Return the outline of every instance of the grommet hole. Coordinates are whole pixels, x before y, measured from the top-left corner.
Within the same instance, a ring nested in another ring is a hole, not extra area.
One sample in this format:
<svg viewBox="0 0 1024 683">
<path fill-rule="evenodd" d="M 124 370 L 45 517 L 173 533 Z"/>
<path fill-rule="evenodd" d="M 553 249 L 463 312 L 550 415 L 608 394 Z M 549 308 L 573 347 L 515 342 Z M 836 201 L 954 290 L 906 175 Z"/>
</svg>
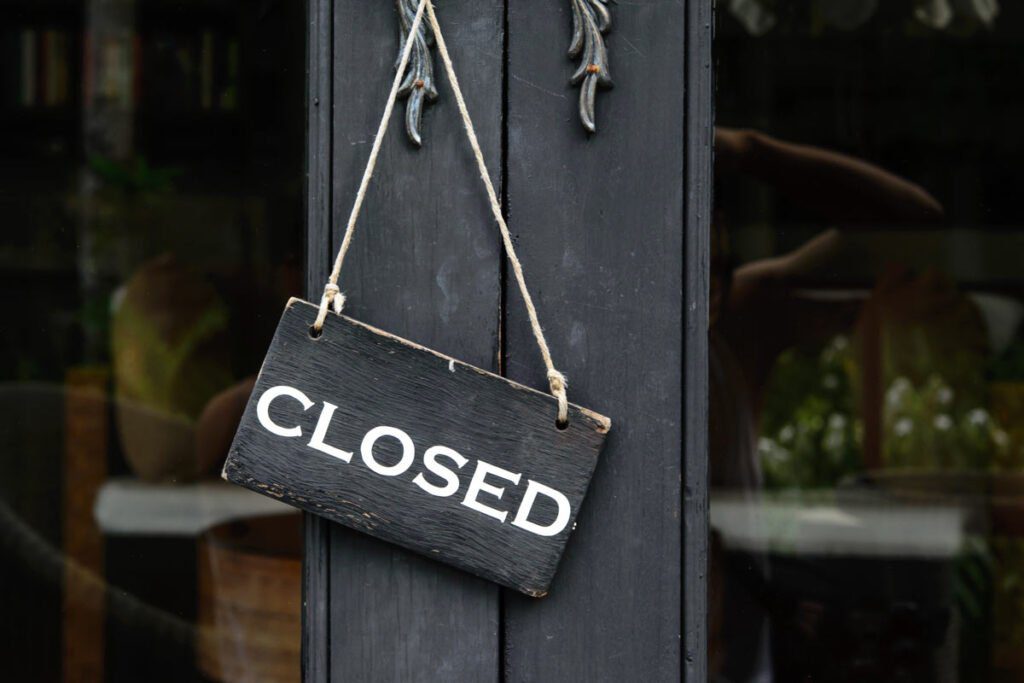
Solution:
<svg viewBox="0 0 1024 683">
<path fill-rule="evenodd" d="M 309 337 L 315 340 L 321 337 L 322 332 L 322 328 L 318 330 L 314 325 L 311 325 L 309 329 Z"/>
<path fill-rule="evenodd" d="M 568 419 L 564 420 L 565 421 L 556 419 L 555 426 L 559 431 L 563 431 L 567 429 L 569 425 Z"/>
</svg>

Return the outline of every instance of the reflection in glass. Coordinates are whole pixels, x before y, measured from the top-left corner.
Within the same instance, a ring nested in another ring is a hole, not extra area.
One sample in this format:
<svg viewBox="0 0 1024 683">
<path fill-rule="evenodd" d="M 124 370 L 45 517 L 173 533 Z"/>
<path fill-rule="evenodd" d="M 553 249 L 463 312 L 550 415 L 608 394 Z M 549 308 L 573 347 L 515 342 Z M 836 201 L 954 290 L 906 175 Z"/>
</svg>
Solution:
<svg viewBox="0 0 1024 683">
<path fill-rule="evenodd" d="M 716 211 L 712 231 L 712 328 L 710 333 L 712 525 L 709 658 L 714 678 L 723 681 L 1016 681 L 1024 678 L 1024 503 L 1024 284 L 1019 265 L 1024 249 L 1024 220 L 1012 175 L 1024 147 L 1019 120 L 1024 8 L 993 2 L 727 2 L 717 21 Z"/>
<path fill-rule="evenodd" d="M 304 60 L 304 3 L 275 0 L 9 0 L 0 4 L 0 270 L 6 321 L 0 337 L 0 580 L 6 589 L 0 643 L 6 681 L 297 681 L 299 676 L 300 520 L 289 508 L 220 482 L 218 471 L 285 297 L 301 289 Z"/>
</svg>

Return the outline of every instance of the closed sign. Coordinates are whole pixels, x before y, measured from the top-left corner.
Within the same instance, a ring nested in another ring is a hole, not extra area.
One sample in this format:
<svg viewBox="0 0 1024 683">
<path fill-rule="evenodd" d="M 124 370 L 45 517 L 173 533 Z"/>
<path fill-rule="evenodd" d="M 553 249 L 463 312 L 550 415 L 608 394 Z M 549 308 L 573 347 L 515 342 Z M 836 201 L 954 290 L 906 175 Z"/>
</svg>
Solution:
<svg viewBox="0 0 1024 683">
<path fill-rule="evenodd" d="M 317 307 L 293 298 L 285 310 L 225 464 L 224 478 L 342 524 L 536 597 L 546 594 L 582 502 L 610 424 L 609 419 L 570 404 L 566 428 L 556 426 L 556 399 L 344 317 L 329 315 L 319 337 L 309 334 Z"/>
</svg>

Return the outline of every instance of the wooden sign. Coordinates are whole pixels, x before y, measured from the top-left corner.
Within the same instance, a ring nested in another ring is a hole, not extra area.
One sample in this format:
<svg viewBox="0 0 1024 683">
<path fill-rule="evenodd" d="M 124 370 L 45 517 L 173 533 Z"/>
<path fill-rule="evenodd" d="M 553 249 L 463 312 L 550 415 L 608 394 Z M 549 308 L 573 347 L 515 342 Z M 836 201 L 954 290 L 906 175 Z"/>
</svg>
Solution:
<svg viewBox="0 0 1024 683">
<path fill-rule="evenodd" d="M 279 325 L 225 464 L 224 479 L 535 597 L 545 595 L 574 524 L 610 425 L 609 419 L 571 404 L 565 429 L 556 426 L 556 399 L 343 316 L 329 315 L 319 337 L 310 333 L 317 306 L 291 298 Z"/>
</svg>

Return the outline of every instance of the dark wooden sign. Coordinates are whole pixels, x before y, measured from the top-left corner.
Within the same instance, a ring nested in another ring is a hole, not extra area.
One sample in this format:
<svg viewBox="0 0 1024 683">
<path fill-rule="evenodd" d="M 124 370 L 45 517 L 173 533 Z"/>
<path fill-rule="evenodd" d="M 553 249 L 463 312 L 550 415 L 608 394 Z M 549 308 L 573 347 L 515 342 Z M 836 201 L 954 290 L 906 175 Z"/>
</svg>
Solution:
<svg viewBox="0 0 1024 683">
<path fill-rule="evenodd" d="M 556 399 L 343 316 L 329 315 L 319 337 L 310 333 L 317 306 L 291 298 L 279 324 L 226 461 L 223 476 L 227 480 L 535 597 L 546 595 L 582 502 L 611 422 L 602 416 L 570 404 L 568 425 L 556 426 Z"/>
</svg>

